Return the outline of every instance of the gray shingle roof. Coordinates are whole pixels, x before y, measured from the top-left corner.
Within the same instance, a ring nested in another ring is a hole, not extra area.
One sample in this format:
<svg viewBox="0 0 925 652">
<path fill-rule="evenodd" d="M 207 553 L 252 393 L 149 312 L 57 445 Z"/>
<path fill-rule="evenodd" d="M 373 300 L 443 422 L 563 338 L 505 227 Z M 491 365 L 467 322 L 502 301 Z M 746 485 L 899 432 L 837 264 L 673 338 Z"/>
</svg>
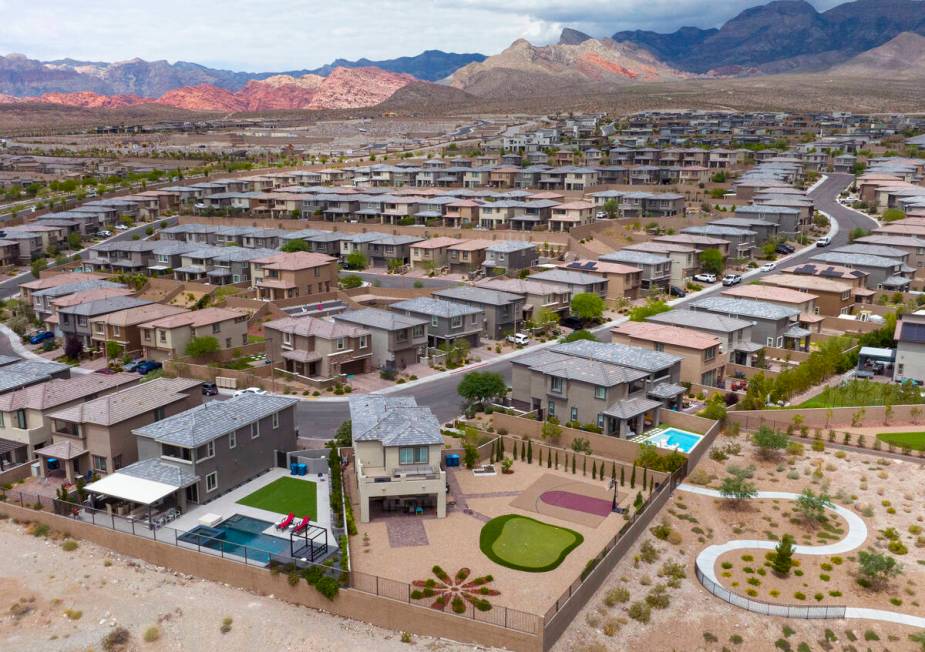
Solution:
<svg viewBox="0 0 925 652">
<path fill-rule="evenodd" d="M 147 437 L 163 443 L 192 448 L 203 444 L 280 411 L 297 403 L 299 399 L 277 396 L 246 393 L 225 401 L 212 401 L 207 403 L 133 431 L 137 435 Z"/>
<path fill-rule="evenodd" d="M 573 342 L 556 345 L 550 349 L 554 352 L 599 361 L 648 372 L 658 371 L 672 366 L 681 361 L 681 357 L 661 352 L 626 345 L 587 340 L 580 340 Z"/>
<path fill-rule="evenodd" d="M 102 288 L 124 288 L 124 285 L 101 279 L 88 279 L 88 280 L 65 284 L 34 292 L 32 296 L 44 296 L 57 297 L 64 296 L 87 290 Z"/>
<path fill-rule="evenodd" d="M 695 309 L 735 316 L 757 319 L 767 319 L 774 320 L 793 317 L 800 314 L 799 310 L 768 302 L 735 298 L 724 296 L 710 296 L 694 302 L 691 307 Z"/>
<path fill-rule="evenodd" d="M 652 322 L 704 330 L 712 332 L 722 332 L 731 333 L 751 326 L 751 322 L 728 316 L 707 314 L 702 312 L 687 310 L 672 310 L 649 317 L 647 320 Z"/>
<path fill-rule="evenodd" d="M 489 305 L 498 306 L 524 300 L 520 295 L 478 287 L 461 286 L 442 289 L 433 292 L 433 295 L 449 299 L 454 299 Z"/>
<path fill-rule="evenodd" d="M 428 297 L 419 297 L 394 303 L 389 307 L 396 310 L 447 318 L 471 315 L 483 312 L 478 308 L 464 304 Z"/>
<path fill-rule="evenodd" d="M 349 403 L 354 441 L 379 441 L 384 446 L 401 446 L 443 444 L 443 440 L 440 430 L 440 424 L 429 408 L 417 406 L 414 397 L 389 397 L 373 394 L 364 396 L 350 396 Z"/>
<path fill-rule="evenodd" d="M 605 283 L 606 279 L 600 276 L 562 269 L 554 269 L 532 274 L 528 278 L 535 281 L 541 281 L 574 285 L 589 285 Z"/>
<path fill-rule="evenodd" d="M 504 240 L 496 242 L 487 247 L 487 251 L 507 253 L 524 250 L 535 249 L 535 244 L 529 242 Z M 497 206 L 500 202 L 494 204 L 490 204 L 490 206 Z M 518 201 L 517 205 L 520 205 Z"/>
<path fill-rule="evenodd" d="M 620 419 L 628 419 L 639 415 L 652 409 L 663 406 L 661 402 L 639 397 L 624 399 L 617 402 L 607 408 L 604 412 L 604 414 Z"/>
<path fill-rule="evenodd" d="M 194 484 L 199 478 L 184 467 L 179 464 L 175 464 L 156 458 L 147 458 L 117 470 L 117 473 L 170 485 L 180 488 Z"/>
<path fill-rule="evenodd" d="M 652 253 L 629 250 L 624 249 L 600 256 L 599 260 L 607 262 L 616 262 L 638 264 L 647 264 L 651 265 L 670 264 L 670 258 L 662 255 Z"/>
<path fill-rule="evenodd" d="M 841 253 L 834 251 L 813 256 L 811 260 L 831 263 L 840 265 L 851 266 L 857 265 L 861 266 L 877 268 L 890 268 L 901 264 L 900 260 L 893 258 L 888 258 L 866 254 L 848 253 Z"/>
<path fill-rule="evenodd" d="M 395 312 L 373 308 L 362 309 L 343 312 L 334 316 L 335 321 L 341 321 L 372 328 L 394 331 L 427 324 L 426 320 L 419 318 L 403 315 Z"/>
<path fill-rule="evenodd" d="M 116 296 L 103 299 L 94 300 L 77 305 L 59 308 L 58 312 L 83 316 L 94 316 L 145 305 L 153 302 L 130 296 Z"/>
</svg>

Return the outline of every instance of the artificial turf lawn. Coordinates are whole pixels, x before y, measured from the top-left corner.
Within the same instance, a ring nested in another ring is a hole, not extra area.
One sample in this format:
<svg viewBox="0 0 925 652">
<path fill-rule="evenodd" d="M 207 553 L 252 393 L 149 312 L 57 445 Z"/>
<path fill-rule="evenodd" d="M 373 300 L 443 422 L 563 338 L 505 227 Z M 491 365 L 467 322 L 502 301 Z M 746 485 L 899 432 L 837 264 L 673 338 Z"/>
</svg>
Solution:
<svg viewBox="0 0 925 652">
<path fill-rule="evenodd" d="M 480 547 L 483 553 L 496 563 L 517 570 L 529 572 L 544 572 L 552 570 L 559 566 L 569 553 L 583 542 L 583 536 L 575 531 L 543 523 L 528 517 L 512 514 L 494 518 L 484 525 L 480 534 Z"/>
<path fill-rule="evenodd" d="M 238 504 L 286 515 L 292 511 L 298 518 L 309 515 L 313 521 L 318 519 L 316 494 L 317 488 L 314 482 L 287 477 L 282 477 L 237 501 Z"/>
<path fill-rule="evenodd" d="M 907 432 L 903 433 L 881 433 L 876 436 L 882 442 L 901 448 L 908 448 L 912 450 L 920 451 L 925 450 L 925 432 Z"/>
</svg>

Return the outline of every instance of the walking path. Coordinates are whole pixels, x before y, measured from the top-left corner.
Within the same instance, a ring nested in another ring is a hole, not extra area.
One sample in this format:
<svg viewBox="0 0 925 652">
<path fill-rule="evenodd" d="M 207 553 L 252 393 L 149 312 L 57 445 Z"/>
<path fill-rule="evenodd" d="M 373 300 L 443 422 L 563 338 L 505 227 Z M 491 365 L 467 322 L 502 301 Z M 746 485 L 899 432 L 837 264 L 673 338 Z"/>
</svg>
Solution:
<svg viewBox="0 0 925 652">
<path fill-rule="evenodd" d="M 796 554 L 828 556 L 847 553 L 863 545 L 868 535 L 868 529 L 863 520 L 852 511 L 834 504 L 830 509 L 846 520 L 848 528 L 845 538 L 838 542 L 826 545 L 817 546 L 795 545 L 793 550 Z M 715 569 L 718 559 L 727 552 L 749 549 L 772 550 L 777 547 L 777 542 L 765 540 L 735 540 L 724 543 L 709 546 L 699 553 L 695 561 L 700 573 L 718 586 L 722 586 L 715 573 Z M 886 610 L 847 607 L 845 613 L 846 619 L 868 619 L 925 628 L 925 618 Z M 716 498 L 724 498 L 718 490 L 682 483 L 678 489 L 689 493 Z M 764 491 L 758 493 L 756 498 L 761 499 L 796 500 L 800 495 L 789 492 Z"/>
</svg>

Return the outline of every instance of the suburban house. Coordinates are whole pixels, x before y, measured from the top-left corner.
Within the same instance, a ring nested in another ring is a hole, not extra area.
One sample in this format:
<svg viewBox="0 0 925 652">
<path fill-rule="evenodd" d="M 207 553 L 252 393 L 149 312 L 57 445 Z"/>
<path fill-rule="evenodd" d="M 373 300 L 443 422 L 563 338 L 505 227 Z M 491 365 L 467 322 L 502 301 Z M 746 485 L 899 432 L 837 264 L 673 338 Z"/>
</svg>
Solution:
<svg viewBox="0 0 925 652">
<path fill-rule="evenodd" d="M 81 281 L 77 281 L 37 290 L 31 292 L 33 310 L 38 318 L 44 321 L 53 315 L 61 303 L 55 304 L 54 302 L 65 297 L 80 295 L 88 291 L 107 288 L 125 290 L 124 285 L 101 279 L 90 278 Z M 129 294 L 130 292 L 121 294 Z"/>
<path fill-rule="evenodd" d="M 414 397 L 389 397 L 371 394 L 363 396 L 351 396 L 349 400 L 353 447 L 353 458 L 360 504 L 360 521 L 367 524 L 374 515 L 387 512 L 432 513 L 438 518 L 446 517 L 447 474 L 440 464 L 444 443 L 439 422 L 429 408 L 417 406 Z"/>
<path fill-rule="evenodd" d="M 868 303 L 872 297 L 856 296 L 855 290 L 849 283 L 818 276 L 786 274 L 782 273 L 764 276 L 761 280 L 762 285 L 786 289 L 816 296 L 814 309 L 817 315 L 835 316 L 851 313 L 855 303 Z M 872 291 L 862 288 L 864 294 Z"/>
<path fill-rule="evenodd" d="M 638 298 L 642 280 L 642 269 L 621 263 L 585 259 L 568 262 L 561 265 L 563 269 L 601 276 L 607 280 L 607 298 L 616 299 L 626 298 L 633 301 Z"/>
<path fill-rule="evenodd" d="M 95 348 L 101 348 L 105 351 L 107 342 L 113 342 L 119 345 L 124 353 L 141 352 L 142 348 L 140 325 L 148 322 L 190 311 L 179 306 L 157 303 L 152 303 L 105 314 L 91 319 L 91 338 Z"/>
<path fill-rule="evenodd" d="M 437 237 L 412 244 L 410 251 L 410 255 L 412 268 L 428 271 L 436 271 L 449 266 L 449 248 L 462 243 L 462 240 L 446 237 Z"/>
<path fill-rule="evenodd" d="M 575 227 L 592 223 L 594 218 L 594 204 L 583 201 L 574 201 L 556 205 L 552 209 L 552 214 L 549 220 L 549 227 L 551 231 L 556 231 L 565 232 Z"/>
<path fill-rule="evenodd" d="M 754 365 L 756 354 L 765 347 L 752 341 L 753 321 L 708 313 L 682 309 L 676 309 L 651 316 L 646 321 L 657 324 L 679 327 L 717 337 L 721 342 L 720 353 L 726 354 L 730 363 L 749 367 Z"/>
<path fill-rule="evenodd" d="M 722 386 L 725 375 L 725 368 L 728 357 L 719 338 L 690 329 L 651 322 L 637 322 L 629 321 L 611 330 L 612 342 L 669 353 L 682 357 L 680 381 L 710 387 Z"/>
<path fill-rule="evenodd" d="M 484 334 L 490 339 L 498 340 L 518 331 L 522 323 L 525 300 L 521 295 L 479 287 L 459 286 L 437 290 L 432 293 L 434 297 L 464 304 L 481 309 L 485 314 L 484 327 Z"/>
<path fill-rule="evenodd" d="M 365 308 L 343 312 L 333 316 L 335 323 L 355 327 L 369 332 L 372 349 L 372 363 L 375 368 L 386 370 L 403 370 L 408 366 L 417 363 L 426 353 L 428 320 L 404 315 L 391 311 L 374 308 Z"/>
<path fill-rule="evenodd" d="M 602 298 L 608 297 L 608 280 L 602 276 L 561 268 L 557 268 L 529 275 L 528 279 L 546 284 L 554 285 L 569 293 L 571 298 L 578 294 L 587 293 L 596 295 Z"/>
<path fill-rule="evenodd" d="M 74 338 L 80 341 L 86 349 L 92 346 L 92 332 L 90 324 L 93 319 L 107 314 L 152 303 L 153 302 L 130 296 L 114 296 L 109 298 L 92 300 L 74 305 L 57 308 L 58 327 L 65 339 Z"/>
<path fill-rule="evenodd" d="M 767 302 L 720 296 L 710 296 L 693 302 L 690 306 L 692 310 L 741 319 L 753 322 L 752 339 L 754 343 L 769 347 L 784 348 L 804 351 L 809 350 L 811 332 L 799 324 L 800 311 L 794 308 L 790 308 Z"/>
<path fill-rule="evenodd" d="M 678 234 L 674 235 L 666 235 L 654 237 L 651 242 L 662 242 L 666 243 L 692 247 L 700 253 L 708 249 L 715 249 L 719 251 L 725 259 L 729 254 L 730 245 L 729 241 L 719 238 L 689 234 Z"/>
<path fill-rule="evenodd" d="M 479 347 L 481 334 L 484 330 L 485 313 L 480 307 L 429 297 L 419 297 L 391 304 L 390 309 L 411 317 L 429 320 L 428 330 L 428 347 L 438 348 L 453 344 L 456 340 L 466 340 L 471 347 Z"/>
<path fill-rule="evenodd" d="M 617 263 L 641 269 L 640 288 L 643 292 L 666 291 L 671 281 L 671 259 L 664 254 L 660 254 L 622 249 L 599 257 L 599 261 Z"/>
<path fill-rule="evenodd" d="M 625 250 L 645 252 L 669 257 L 671 264 L 671 285 L 680 288 L 684 288 L 694 275 L 698 273 L 700 268 L 700 255 L 698 250 L 692 246 L 661 242 L 646 242 L 627 246 Z"/>
<path fill-rule="evenodd" d="M 832 264 L 858 270 L 867 274 L 866 282 L 867 288 L 872 290 L 881 289 L 892 291 L 903 291 L 909 288 L 911 281 L 911 277 L 915 272 L 915 268 L 908 266 L 898 259 L 866 254 L 839 252 L 832 251 L 813 256 L 811 260 L 819 264 Z"/>
<path fill-rule="evenodd" d="M 338 275 L 336 258 L 324 254 L 304 252 L 280 253 L 251 261 L 251 280 L 261 300 L 273 301 L 297 297 L 309 298 L 313 295 L 327 293 L 337 289 Z"/>
<path fill-rule="evenodd" d="M 497 241 L 487 247 L 483 265 L 487 275 L 503 275 L 516 276 L 520 271 L 533 267 L 537 262 L 537 255 L 536 246 L 532 243 L 520 241 Z"/>
<path fill-rule="evenodd" d="M 910 314 L 906 314 L 897 322 L 894 337 L 896 341 L 896 355 L 893 380 L 896 382 L 915 381 L 920 384 L 925 382 L 925 312 L 920 311 Z"/>
<path fill-rule="evenodd" d="M 467 274 L 481 270 L 485 260 L 488 247 L 493 243 L 489 240 L 464 240 L 458 244 L 449 246 L 447 249 L 450 272 Z"/>
<path fill-rule="evenodd" d="M 371 267 L 387 268 L 389 261 L 396 261 L 402 265 L 408 265 L 410 261 L 410 250 L 411 246 L 423 240 L 423 238 L 413 236 L 397 235 L 387 235 L 367 244 L 367 254 Z"/>
<path fill-rule="evenodd" d="M 58 274 L 49 274 L 46 271 L 42 277 L 34 280 L 23 283 L 19 286 L 19 297 L 25 304 L 34 305 L 33 294 L 40 291 L 60 286 L 86 282 L 92 280 L 105 281 L 103 275 L 79 272 L 66 272 Z"/>
<path fill-rule="evenodd" d="M 558 316 L 569 311 L 571 295 L 568 290 L 557 285 L 526 279 L 488 278 L 477 282 L 475 287 L 479 287 L 522 296 L 525 301 L 523 310 L 524 314 L 523 320 L 533 319 L 541 309 L 550 310 Z"/>
<path fill-rule="evenodd" d="M 70 377 L 70 365 L 48 361 L 32 360 L 26 360 L 11 356 L 0 355 L 0 394 L 16 390 L 57 378 L 65 379 Z"/>
<path fill-rule="evenodd" d="M 211 401 L 135 429 L 139 461 L 111 474 L 172 485 L 175 489 L 169 494 L 176 505 L 185 511 L 188 503 L 204 504 L 279 465 L 288 452 L 296 450 L 298 434 L 293 418 L 298 398 L 247 393 L 224 401 Z M 105 479 L 87 486 L 88 491 L 104 493 Z"/>
<path fill-rule="evenodd" d="M 711 221 L 709 225 L 727 228 L 741 229 L 747 231 L 753 231 L 755 234 L 755 242 L 756 246 L 761 246 L 772 240 L 776 240 L 779 236 L 779 224 L 758 218 L 738 217 L 723 218 Z"/>
<path fill-rule="evenodd" d="M 53 443 L 40 451 L 43 475 L 47 474 L 47 459 L 52 458 L 60 459 L 67 478 L 72 478 L 89 469 L 98 474 L 106 474 L 138 461 L 138 448 L 133 430 L 192 408 L 202 402 L 201 381 L 182 378 L 158 378 L 153 381 L 123 389 L 95 398 L 87 398 L 66 407 L 60 407 L 49 414 Z M 68 454 L 67 458 L 58 457 L 57 449 Z"/>
<path fill-rule="evenodd" d="M 141 377 L 137 374 L 118 373 L 114 374 L 84 374 L 70 378 L 56 378 L 0 394 L 0 441 L 11 442 L 3 446 L 15 451 L 14 460 L 20 462 L 33 460 L 36 454 L 52 442 L 52 424 L 48 414 L 58 409 L 80 404 L 104 394 L 138 383 Z M 86 471 L 85 467 L 77 473 Z"/>
<path fill-rule="evenodd" d="M 371 371 L 373 351 L 370 332 L 362 328 L 315 317 L 288 317 L 264 323 L 264 330 L 267 358 L 279 369 L 318 381 L 333 379 L 345 374 L 359 374 Z"/>
<path fill-rule="evenodd" d="M 748 284 L 730 287 L 723 290 L 720 294 L 730 297 L 763 301 L 796 309 L 803 315 L 818 315 L 817 303 L 818 297 L 813 294 L 776 286 Z"/>
<path fill-rule="evenodd" d="M 216 339 L 220 349 L 230 349 L 247 344 L 247 313 L 230 309 L 212 307 L 171 315 L 140 324 L 141 344 L 146 358 L 161 361 L 186 355 L 186 347 L 193 338 L 212 337 Z"/>
<path fill-rule="evenodd" d="M 703 236 L 716 239 L 722 239 L 729 242 L 728 256 L 734 259 L 746 259 L 751 257 L 756 247 L 757 232 L 737 227 L 712 224 L 687 227 L 681 230 L 681 233 L 696 236 Z"/>
</svg>

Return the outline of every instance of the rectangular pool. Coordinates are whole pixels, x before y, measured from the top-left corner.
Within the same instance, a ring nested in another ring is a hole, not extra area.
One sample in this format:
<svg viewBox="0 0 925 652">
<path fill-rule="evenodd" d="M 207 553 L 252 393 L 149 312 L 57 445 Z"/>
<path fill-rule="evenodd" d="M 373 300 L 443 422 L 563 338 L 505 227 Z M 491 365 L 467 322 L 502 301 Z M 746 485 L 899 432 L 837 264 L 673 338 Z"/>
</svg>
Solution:
<svg viewBox="0 0 925 652">
<path fill-rule="evenodd" d="M 232 554 L 252 560 L 267 563 L 272 555 L 289 555 L 289 545 L 287 540 L 262 533 L 274 523 L 236 514 L 214 527 L 198 526 L 180 536 L 179 540 L 216 550 L 221 550 L 227 554 Z"/>
<path fill-rule="evenodd" d="M 649 443 L 664 449 L 676 449 L 684 453 L 688 453 L 704 438 L 700 435 L 672 427 L 645 439 L 643 443 Z"/>
</svg>

